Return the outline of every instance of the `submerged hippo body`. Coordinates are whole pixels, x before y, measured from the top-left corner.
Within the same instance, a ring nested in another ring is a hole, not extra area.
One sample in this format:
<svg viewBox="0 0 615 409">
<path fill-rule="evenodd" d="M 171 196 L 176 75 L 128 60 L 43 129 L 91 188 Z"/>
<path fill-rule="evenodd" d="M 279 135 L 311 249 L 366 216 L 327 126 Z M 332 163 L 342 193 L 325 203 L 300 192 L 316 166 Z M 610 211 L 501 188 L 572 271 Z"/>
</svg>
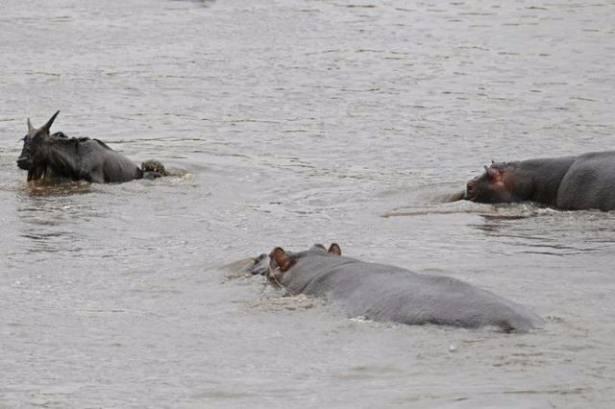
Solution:
<svg viewBox="0 0 615 409">
<path fill-rule="evenodd" d="M 390 321 L 412 325 L 435 324 L 471 328 L 486 326 L 496 326 L 505 331 L 526 331 L 541 324 L 541 319 L 523 307 L 487 291 L 450 277 L 420 274 L 394 266 L 366 262 L 342 256 L 336 244 L 327 252 L 322 246 L 315 246 L 306 252 L 288 253 L 278 247 L 270 254 L 269 267 L 266 275 L 274 285 L 285 288 L 291 295 L 302 294 L 325 298 L 340 306 L 350 317 L 361 316 L 378 321 Z M 255 261 L 254 273 L 259 273 L 264 261 L 262 256 Z"/>
<path fill-rule="evenodd" d="M 598 209 L 606 211 L 615 209 L 615 151 L 588 153 L 578 156 L 529 160 L 503 163 L 493 163 L 490 167 L 486 167 L 484 174 L 468 182 L 466 189 L 466 199 L 478 202 L 489 203 L 532 201 L 548 206 L 564 210 Z"/>
<path fill-rule="evenodd" d="M 50 180 L 82 180 L 99 183 L 115 183 L 124 182 L 145 177 L 149 178 L 166 175 L 164 168 L 158 161 L 145 161 L 140 168 L 129 159 L 112 149 L 103 142 L 96 139 L 84 138 L 69 138 L 61 132 L 50 134 L 50 128 L 59 112 L 58 110 L 42 128 L 33 128 L 28 118 L 28 133 L 24 138 L 24 145 L 17 163 L 20 168 L 28 171 L 28 181 L 41 179 Z"/>
</svg>

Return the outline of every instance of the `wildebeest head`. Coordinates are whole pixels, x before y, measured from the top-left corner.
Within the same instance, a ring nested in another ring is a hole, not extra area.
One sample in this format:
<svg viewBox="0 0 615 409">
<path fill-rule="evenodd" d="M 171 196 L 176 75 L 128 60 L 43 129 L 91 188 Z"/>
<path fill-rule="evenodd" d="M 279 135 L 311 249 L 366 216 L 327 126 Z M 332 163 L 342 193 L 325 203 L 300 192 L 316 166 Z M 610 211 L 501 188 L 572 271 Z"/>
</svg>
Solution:
<svg viewBox="0 0 615 409">
<path fill-rule="evenodd" d="M 27 121 L 28 132 L 23 139 L 23 149 L 17 161 L 18 167 L 28 171 L 28 180 L 39 177 L 45 169 L 47 165 L 47 142 L 50 136 L 50 128 L 60 111 L 57 111 L 41 128 L 34 128 L 31 123 L 29 117 Z"/>
<path fill-rule="evenodd" d="M 283 248 L 279 247 L 274 248 L 269 255 L 269 268 L 265 275 L 272 284 L 277 287 L 281 287 L 280 280 L 282 275 L 295 265 L 298 259 L 307 255 L 317 254 L 320 255 L 341 256 L 341 247 L 336 243 L 332 243 L 328 250 L 321 244 L 315 244 L 313 247 L 306 251 L 295 253 L 286 252 Z"/>
</svg>

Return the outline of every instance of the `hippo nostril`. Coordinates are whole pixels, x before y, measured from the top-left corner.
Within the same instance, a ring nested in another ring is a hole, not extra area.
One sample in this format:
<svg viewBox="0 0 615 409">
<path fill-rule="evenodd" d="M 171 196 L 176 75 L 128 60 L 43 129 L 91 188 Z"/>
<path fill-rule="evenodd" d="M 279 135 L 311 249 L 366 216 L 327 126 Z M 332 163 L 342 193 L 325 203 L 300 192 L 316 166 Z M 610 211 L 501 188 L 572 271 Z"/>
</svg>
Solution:
<svg viewBox="0 0 615 409">
<path fill-rule="evenodd" d="M 465 197 L 466 199 L 470 199 L 471 198 L 475 195 L 474 190 L 475 187 L 473 183 L 468 183 L 466 186 Z"/>
</svg>

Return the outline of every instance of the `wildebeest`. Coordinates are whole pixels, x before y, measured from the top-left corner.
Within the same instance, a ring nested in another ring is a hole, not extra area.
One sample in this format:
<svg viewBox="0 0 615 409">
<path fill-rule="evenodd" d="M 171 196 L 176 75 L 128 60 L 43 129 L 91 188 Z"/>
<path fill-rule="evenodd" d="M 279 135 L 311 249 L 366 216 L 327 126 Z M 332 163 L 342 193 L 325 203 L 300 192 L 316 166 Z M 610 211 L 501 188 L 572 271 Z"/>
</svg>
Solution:
<svg viewBox="0 0 615 409">
<path fill-rule="evenodd" d="M 145 162 L 139 167 L 129 159 L 112 149 L 103 142 L 97 139 L 84 138 L 69 138 L 61 132 L 50 134 L 50 128 L 60 111 L 57 111 L 41 128 L 34 128 L 28 118 L 27 122 L 28 132 L 23 139 L 23 149 L 17 161 L 18 167 L 28 171 L 27 181 L 42 179 L 49 180 L 82 180 L 99 183 L 115 183 L 144 178 L 153 178 L 168 175 L 163 165 L 157 161 L 150 160 Z"/>
<path fill-rule="evenodd" d="M 395 266 L 365 262 L 341 255 L 341 248 L 334 242 L 327 251 L 323 245 L 316 245 L 306 251 L 290 253 L 277 246 L 268 256 L 262 255 L 254 259 L 253 266 L 249 269 L 252 274 L 264 274 L 274 286 L 285 288 L 290 295 L 302 294 L 323 297 L 338 305 L 351 317 L 361 316 L 378 321 L 390 321 L 413 325 L 432 324 L 472 328 L 487 326 L 497 327 L 506 332 L 523 332 L 542 325 L 542 319 L 518 304 L 454 278 L 444 276 L 420 274 Z"/>
<path fill-rule="evenodd" d="M 604 211 L 615 210 L 615 151 L 605 151 L 565 157 L 535 159 L 511 162 L 493 163 L 485 169 L 484 173 L 468 182 L 466 187 L 465 198 L 476 202 L 493 203 L 531 201 L 558 209 L 567 210 L 599 209 Z"/>
</svg>

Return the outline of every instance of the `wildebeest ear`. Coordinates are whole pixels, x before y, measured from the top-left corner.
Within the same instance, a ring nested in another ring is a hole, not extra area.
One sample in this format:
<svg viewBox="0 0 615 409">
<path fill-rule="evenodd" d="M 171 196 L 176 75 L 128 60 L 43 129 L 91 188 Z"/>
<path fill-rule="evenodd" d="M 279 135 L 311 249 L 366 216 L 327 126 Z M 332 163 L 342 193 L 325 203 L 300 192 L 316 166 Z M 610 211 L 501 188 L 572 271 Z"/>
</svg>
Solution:
<svg viewBox="0 0 615 409">
<path fill-rule="evenodd" d="M 342 253 L 341 250 L 340 246 L 336 243 L 332 243 L 329 248 L 328 251 L 329 254 L 332 254 L 337 256 L 341 256 Z"/>
<path fill-rule="evenodd" d="M 28 132 L 30 132 L 34 129 L 31 123 L 30 118 L 27 118 L 27 122 Z"/>
<path fill-rule="evenodd" d="M 295 262 L 281 247 L 276 247 L 270 254 L 270 258 L 274 260 L 279 268 L 283 272 L 287 271 Z"/>
<path fill-rule="evenodd" d="M 44 132 L 49 133 L 51 125 L 52 125 L 60 111 L 58 110 L 47 122 L 42 128 L 41 126 L 41 130 L 46 131 Z"/>
</svg>

